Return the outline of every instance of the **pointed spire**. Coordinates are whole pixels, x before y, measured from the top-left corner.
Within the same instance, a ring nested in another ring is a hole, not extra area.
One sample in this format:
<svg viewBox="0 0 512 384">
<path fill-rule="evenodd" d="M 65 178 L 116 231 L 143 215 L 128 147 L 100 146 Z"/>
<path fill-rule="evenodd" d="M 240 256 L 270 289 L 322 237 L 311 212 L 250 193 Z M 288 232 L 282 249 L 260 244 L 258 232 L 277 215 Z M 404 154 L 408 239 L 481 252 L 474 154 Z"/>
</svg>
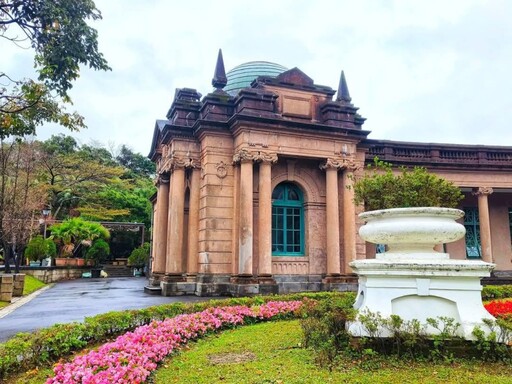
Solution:
<svg viewBox="0 0 512 384">
<path fill-rule="evenodd" d="M 337 95 L 336 101 L 342 101 L 349 102 L 352 100 L 351 99 L 348 88 L 344 73 L 342 69 L 341 73 L 339 85 Z"/>
<path fill-rule="evenodd" d="M 212 84 L 217 90 L 221 90 L 225 87 L 227 83 L 227 79 L 225 71 L 222 53 L 222 49 L 219 49 L 219 51 L 216 65 L 213 79 L 212 80 Z"/>
</svg>

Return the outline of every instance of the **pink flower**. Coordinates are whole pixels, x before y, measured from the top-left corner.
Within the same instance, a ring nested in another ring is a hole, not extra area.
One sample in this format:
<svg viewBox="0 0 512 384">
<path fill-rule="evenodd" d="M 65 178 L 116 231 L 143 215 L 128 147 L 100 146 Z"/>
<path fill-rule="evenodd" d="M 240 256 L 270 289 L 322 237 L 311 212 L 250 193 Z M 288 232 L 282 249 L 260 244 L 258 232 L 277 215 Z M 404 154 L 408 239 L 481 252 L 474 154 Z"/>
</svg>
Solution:
<svg viewBox="0 0 512 384">
<path fill-rule="evenodd" d="M 299 301 L 289 302 L 269 302 L 258 307 L 237 306 L 211 308 L 201 312 L 181 315 L 161 321 L 153 321 L 121 336 L 112 342 L 104 344 L 99 348 L 84 355 L 75 357 L 71 363 L 57 364 L 54 369 L 55 376 L 47 380 L 45 384 L 96 384 L 117 383 L 135 384 L 144 382 L 153 370 L 157 369 L 157 364 L 176 349 L 186 344 L 189 340 L 194 339 L 227 326 L 234 326 L 243 324 L 245 319 L 250 318 L 264 320 L 294 312 L 303 304 Z"/>
</svg>

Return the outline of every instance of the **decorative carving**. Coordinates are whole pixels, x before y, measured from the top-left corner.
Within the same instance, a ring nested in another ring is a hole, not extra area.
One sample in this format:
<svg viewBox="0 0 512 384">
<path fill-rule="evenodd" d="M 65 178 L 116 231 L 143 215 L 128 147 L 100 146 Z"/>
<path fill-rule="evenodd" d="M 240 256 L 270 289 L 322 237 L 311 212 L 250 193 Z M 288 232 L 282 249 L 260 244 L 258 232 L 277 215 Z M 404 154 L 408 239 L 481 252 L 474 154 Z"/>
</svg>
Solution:
<svg viewBox="0 0 512 384">
<path fill-rule="evenodd" d="M 233 155 L 233 163 L 236 164 L 244 162 L 250 162 L 254 161 L 254 154 L 246 149 L 242 149 Z"/>
<path fill-rule="evenodd" d="M 254 159 L 254 161 L 259 162 L 268 162 L 272 164 L 273 164 L 277 163 L 278 159 L 278 158 L 277 154 L 272 152 L 259 151 L 253 155 Z"/>
<path fill-rule="evenodd" d="M 217 177 L 220 179 L 224 179 L 227 175 L 228 171 L 227 170 L 227 166 L 222 160 L 219 164 L 218 162 L 215 167 L 217 171 Z"/>
<path fill-rule="evenodd" d="M 254 147 L 259 146 L 263 148 L 268 148 L 268 145 L 263 143 L 250 142 L 247 144 L 251 147 Z"/>
<path fill-rule="evenodd" d="M 325 163 L 320 165 L 320 170 L 325 170 L 329 168 L 334 168 L 338 170 L 342 170 L 346 169 L 353 172 L 359 168 L 359 166 L 353 159 L 345 158 L 337 158 L 339 159 L 332 158 L 328 158 Z"/>
<path fill-rule="evenodd" d="M 493 193 L 493 188 L 491 187 L 480 187 L 476 188 L 473 188 L 472 193 L 472 194 L 477 196 L 482 195 L 489 195 Z"/>
<path fill-rule="evenodd" d="M 198 169 L 201 168 L 199 160 L 193 158 L 187 153 L 186 157 L 179 157 L 175 155 L 174 151 L 173 151 L 170 158 L 168 162 L 168 166 L 169 170 L 173 170 L 177 168 L 193 169 L 194 168 Z"/>
<path fill-rule="evenodd" d="M 158 173 L 154 181 L 154 183 L 157 187 L 161 184 L 167 184 L 170 182 L 170 178 L 168 173 L 166 171 L 165 173 L 161 172 L 163 173 Z"/>
<path fill-rule="evenodd" d="M 244 148 L 236 153 L 233 157 L 233 163 L 236 164 L 243 162 L 269 162 L 274 165 L 278 160 L 277 154 L 273 152 L 261 151 L 250 151 Z"/>
</svg>

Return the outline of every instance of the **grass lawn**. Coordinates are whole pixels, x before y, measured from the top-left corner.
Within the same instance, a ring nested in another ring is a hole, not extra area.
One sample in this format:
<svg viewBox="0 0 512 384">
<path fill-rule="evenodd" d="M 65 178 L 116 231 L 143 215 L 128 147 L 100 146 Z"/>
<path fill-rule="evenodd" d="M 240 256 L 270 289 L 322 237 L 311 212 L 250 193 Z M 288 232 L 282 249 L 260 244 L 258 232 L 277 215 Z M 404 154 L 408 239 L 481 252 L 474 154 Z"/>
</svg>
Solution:
<svg viewBox="0 0 512 384">
<path fill-rule="evenodd" d="M 314 363 L 313 353 L 299 346 L 301 339 L 301 329 L 298 321 L 292 321 L 263 323 L 228 331 L 191 343 L 189 349 L 167 359 L 153 377 L 154 383 L 245 383 L 249 384 L 308 383 L 450 383 L 512 383 L 512 367 L 505 364 L 494 364 L 468 361 L 449 364 L 437 364 L 392 360 L 384 364 L 368 360 L 366 370 L 349 359 L 341 360 L 337 369 L 331 372 L 317 367 Z"/>
<path fill-rule="evenodd" d="M 47 285 L 39 280 L 30 275 L 25 275 L 25 279 L 23 295 L 25 296 L 30 294 L 38 290 Z M 10 304 L 9 302 L 0 301 L 0 309 L 4 308 Z"/>
<path fill-rule="evenodd" d="M 46 286 L 46 284 L 30 275 L 26 274 L 28 275 L 25 275 L 25 279 L 23 295 L 28 295 L 40 289 L 45 286 Z"/>
</svg>

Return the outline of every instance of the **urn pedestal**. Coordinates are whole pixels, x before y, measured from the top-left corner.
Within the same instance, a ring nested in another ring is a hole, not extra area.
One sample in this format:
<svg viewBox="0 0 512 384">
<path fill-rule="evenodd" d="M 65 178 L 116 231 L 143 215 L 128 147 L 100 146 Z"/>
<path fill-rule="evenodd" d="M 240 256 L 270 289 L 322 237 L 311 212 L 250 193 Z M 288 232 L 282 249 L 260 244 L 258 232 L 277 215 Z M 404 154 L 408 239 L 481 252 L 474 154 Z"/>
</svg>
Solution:
<svg viewBox="0 0 512 384">
<path fill-rule="evenodd" d="M 425 325 L 427 318 L 449 317 L 460 323 L 459 336 L 473 340 L 472 332 L 475 326 L 487 329 L 482 319 L 494 319 L 485 309 L 482 303 L 480 278 L 489 276 L 495 265 L 483 261 L 451 260 L 448 253 L 441 253 L 434 250 L 435 245 L 456 241 L 465 235 L 465 227 L 455 221 L 463 216 L 463 211 L 445 208 L 399 208 L 378 211 L 364 212 L 359 217 L 367 223 L 359 229 L 361 237 L 368 242 L 387 245 L 387 252 L 377 255 L 375 259 L 353 261 L 350 265 L 359 277 L 358 293 L 354 307 L 359 311 L 377 313 L 384 317 L 398 315 L 405 320 L 417 319 Z M 356 321 L 349 325 L 349 332 L 356 336 L 368 336 L 364 326 L 360 322 Z M 426 332 L 430 334 L 438 333 L 436 329 L 427 326 Z M 382 330 L 382 336 L 386 336 L 386 330 Z"/>
</svg>

